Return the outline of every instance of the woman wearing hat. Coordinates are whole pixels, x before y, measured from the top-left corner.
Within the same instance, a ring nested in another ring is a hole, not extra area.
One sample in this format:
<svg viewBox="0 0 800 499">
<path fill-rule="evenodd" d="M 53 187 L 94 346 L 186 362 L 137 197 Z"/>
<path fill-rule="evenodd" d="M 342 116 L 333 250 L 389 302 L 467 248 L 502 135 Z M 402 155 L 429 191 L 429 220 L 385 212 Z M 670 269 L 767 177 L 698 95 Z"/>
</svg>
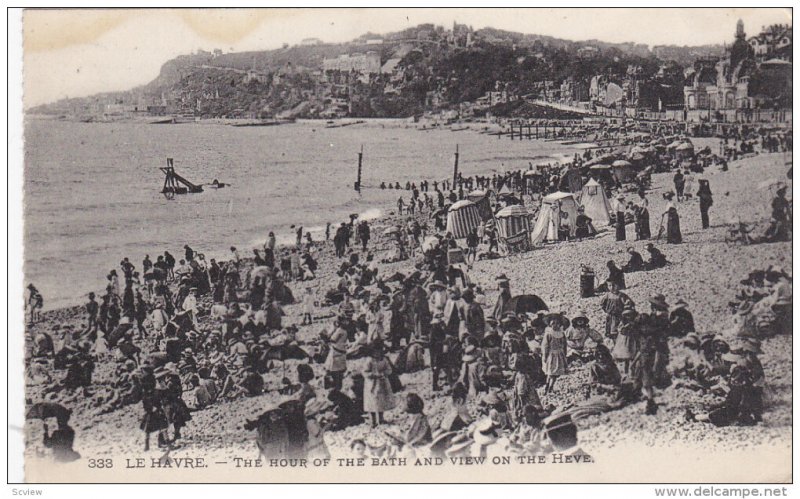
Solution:
<svg viewBox="0 0 800 499">
<path fill-rule="evenodd" d="M 695 328 L 693 316 L 689 310 L 687 309 L 688 305 L 685 300 L 679 299 L 675 304 L 673 309 L 670 313 L 669 317 L 670 327 L 670 335 L 674 337 L 683 337 L 692 332 L 695 332 Z"/>
<path fill-rule="evenodd" d="M 377 342 L 383 343 L 385 339 L 384 325 L 385 318 L 382 306 L 381 307 L 382 302 L 381 295 L 372 300 L 370 304 L 365 318 L 368 325 L 367 341 L 368 345 Z"/>
<path fill-rule="evenodd" d="M 432 315 L 435 315 L 437 312 L 443 314 L 446 303 L 448 298 L 447 287 L 443 281 L 439 279 L 437 279 L 428 285 L 430 290 L 429 297 L 429 308 Z"/>
<path fill-rule="evenodd" d="M 335 328 L 332 334 L 328 338 L 329 352 L 324 364 L 327 373 L 334 382 L 335 388 L 341 388 L 344 375 L 346 369 L 347 337 L 347 333 L 341 324 L 346 318 L 342 316 L 335 322 Z"/>
<path fill-rule="evenodd" d="M 373 427 L 386 423 L 383 417 L 383 413 L 394 408 L 395 403 L 389 377 L 393 370 L 391 365 L 384 355 L 383 346 L 378 343 L 371 346 L 370 357 L 363 370 L 364 382 L 364 411 L 370 413 L 371 422 Z"/>
<path fill-rule="evenodd" d="M 753 385 L 752 374 L 747 367 L 740 364 L 741 356 L 731 353 L 723 355 L 724 360 L 732 365 L 728 377 L 728 385 L 730 389 L 722 403 L 711 406 L 708 413 L 694 415 L 691 411 L 687 411 L 687 417 L 690 421 L 707 422 L 719 427 L 733 425 L 752 426 L 761 421 L 763 410 L 763 401 L 761 392 Z"/>
<path fill-rule="evenodd" d="M 611 391 L 621 383 L 621 375 L 609 350 L 604 344 L 600 343 L 595 349 L 594 354 L 594 359 L 589 367 L 590 375 L 590 383 L 599 391 Z"/>
<path fill-rule="evenodd" d="M 655 342 L 656 352 L 654 367 L 655 383 L 658 388 L 666 388 L 671 382 L 667 367 L 669 360 L 670 351 L 668 341 L 668 337 L 670 333 L 669 306 L 663 294 L 657 294 L 649 299 L 651 308 L 651 312 L 647 318 L 648 328 L 652 330 Z"/>
<path fill-rule="evenodd" d="M 637 240 L 645 240 L 651 237 L 649 214 L 649 204 L 645 194 L 645 190 L 641 187 L 638 192 L 638 199 L 635 212 L 636 221 L 635 222 Z"/>
<path fill-rule="evenodd" d="M 567 341 L 564 331 L 567 321 L 561 314 L 551 314 L 547 316 L 548 327 L 545 332 L 542 342 L 542 349 L 543 369 L 546 376 L 545 395 L 552 391 L 556 381 L 559 376 L 566 374 L 567 370 Z"/>
<path fill-rule="evenodd" d="M 619 194 L 612 205 L 615 212 L 616 241 L 622 241 L 626 240 L 625 213 L 624 195 Z"/>
<path fill-rule="evenodd" d="M 607 281 L 608 290 L 602 299 L 600 305 L 602 309 L 606 314 L 605 329 L 605 336 L 614 338 L 617 333 L 617 329 L 622 317 L 621 315 L 626 306 L 633 306 L 632 300 L 625 294 L 620 291 L 618 283 L 612 279 Z"/>
<path fill-rule="evenodd" d="M 732 336 L 743 337 L 758 338 L 757 318 L 753 313 L 753 303 L 748 300 L 741 302 L 735 314 L 732 319 L 733 323 L 732 328 Z"/>
<path fill-rule="evenodd" d="M 639 349 L 640 339 L 640 325 L 637 319 L 638 315 L 633 306 L 625 308 L 621 314 L 621 321 L 618 326 L 617 331 L 618 333 L 615 341 L 612 355 L 615 360 L 623 363 L 623 372 L 628 375 L 630 368 L 630 364 L 636 355 Z"/>
<path fill-rule="evenodd" d="M 682 236 L 680 226 L 680 218 L 675 205 L 672 201 L 672 197 L 667 195 L 667 203 L 664 211 L 662 214 L 662 224 L 665 215 L 667 218 L 667 243 L 672 244 L 680 244 L 682 241 Z"/>
<path fill-rule="evenodd" d="M 492 315 L 497 321 L 501 321 L 507 303 L 511 299 L 511 295 L 509 281 L 505 274 L 501 274 L 497 279 L 498 287 L 500 293 L 493 309 Z"/>
<path fill-rule="evenodd" d="M 603 336 L 598 332 L 589 326 L 589 320 L 586 314 L 582 311 L 577 313 L 571 322 L 571 326 L 566 330 L 565 335 L 567 339 L 568 359 L 577 359 L 586 360 L 587 356 L 585 349 L 586 341 L 591 338 L 597 344 L 602 344 L 603 340 Z"/>
<path fill-rule="evenodd" d="M 462 298 L 460 288 L 454 287 L 449 289 L 449 295 L 444 310 L 443 318 L 446 331 L 448 335 L 461 338 L 463 333 L 466 329 L 464 324 L 466 317 L 466 305 Z"/>
<path fill-rule="evenodd" d="M 542 411 L 542 404 L 534 385 L 535 371 L 534 373 L 535 365 L 532 356 L 528 354 L 521 353 L 512 355 L 512 367 L 514 371 L 513 386 L 513 391 L 510 402 L 510 410 L 512 421 L 517 425 L 523 424 L 525 418 L 525 408 L 530 405 L 539 411 Z"/>
<path fill-rule="evenodd" d="M 181 380 L 177 369 L 174 364 L 168 363 L 155 375 L 160 378 L 157 388 L 157 395 L 160 400 L 168 424 L 171 424 L 173 428 L 173 436 L 172 443 L 181 437 L 180 430 L 192 418 L 188 408 L 182 397 L 183 390 Z"/>
</svg>

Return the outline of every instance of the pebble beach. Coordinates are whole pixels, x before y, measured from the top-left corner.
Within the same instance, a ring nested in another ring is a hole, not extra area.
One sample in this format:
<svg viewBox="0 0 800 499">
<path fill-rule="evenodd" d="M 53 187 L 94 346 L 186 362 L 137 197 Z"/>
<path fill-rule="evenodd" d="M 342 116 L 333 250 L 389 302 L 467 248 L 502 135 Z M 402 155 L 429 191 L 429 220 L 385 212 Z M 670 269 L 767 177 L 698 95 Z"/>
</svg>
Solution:
<svg viewBox="0 0 800 499">
<path fill-rule="evenodd" d="M 655 238 L 665 202 L 661 194 L 673 189 L 670 173 L 653 174 L 649 196 L 653 242 L 671 262 L 666 268 L 626 274 L 627 294 L 639 305 L 655 293 L 662 293 L 670 304 L 681 298 L 688 303 L 699 333 L 720 332 L 730 325 L 731 313 L 726 304 L 732 300 L 740 281 L 751 271 L 777 265 L 792 274 L 792 242 L 743 246 L 724 241 L 732 218 L 762 226 L 769 218 L 770 193 L 755 187 L 767 178 L 785 179 L 788 167 L 783 154 L 761 154 L 730 162 L 728 172 L 712 166 L 701 177 L 708 179 L 714 195 L 710 229 L 702 230 L 697 199 L 678 203 L 684 244 L 672 245 Z M 636 445 L 656 450 L 687 446 L 713 453 L 738 452 L 766 445 L 787 463 L 790 459 L 792 426 L 792 337 L 780 336 L 763 341 L 761 359 L 766 375 L 764 422 L 754 426 L 715 427 L 683 420 L 685 408 L 699 409 L 713 400 L 699 392 L 673 385 L 656 393 L 659 410 L 655 416 L 644 416 L 644 402 L 631 404 L 621 409 L 578 421 L 580 446 L 598 460 Z M 601 329 L 604 319 L 599 297 L 580 298 L 579 276 L 582 263 L 596 270 L 599 278 L 604 277 L 606 260 L 614 260 L 619 266 L 627 260 L 626 248 L 631 247 L 644 254 L 646 241 L 634 241 L 633 226 L 628 226 L 627 242 L 615 242 L 612 228 L 602 226 L 598 235 L 588 240 L 547 244 L 524 254 L 474 262 L 468 276 L 486 291 L 486 311 L 495 301 L 494 277 L 504 273 L 509 277 L 512 294 L 537 294 L 552 308 L 570 315 L 584 310 L 594 329 Z M 219 402 L 194 414 L 172 456 L 199 455 L 218 460 L 233 460 L 236 456 L 257 457 L 253 433 L 242 428 L 246 420 L 256 417 L 282 398 L 276 391 L 284 375 L 293 377 L 297 361 L 287 360 L 265 376 L 265 395 Z M 58 401 L 73 408 L 72 425 L 76 431 L 75 450 L 85 456 L 134 456 L 159 457 L 164 450 L 142 451 L 143 433 L 139 431 L 140 403 L 100 416 L 89 398 L 78 397 Z M 386 414 L 390 426 L 373 429 L 367 423 L 324 435 L 331 454 L 345 453 L 354 437 L 376 447 L 388 441 L 382 430 L 403 425 L 409 416 L 398 408 Z M 431 390 L 429 370 L 401 375 L 405 391 L 421 395 L 431 426 L 437 427 L 448 404 L 449 396 Z M 320 266 L 313 281 L 288 284 L 298 298 L 308 286 L 312 288 L 321 302 L 326 290 L 335 286 L 339 261 L 334 255 L 332 243 L 323 243 L 316 255 Z M 554 393 L 542 397 L 543 403 L 563 408 L 583 400 L 589 372 L 586 365 L 577 365 L 557 382 Z M 26 342 L 38 331 L 51 331 L 54 325 L 71 324 L 77 328 L 86 320 L 80 306 L 45 311 L 40 322 L 26 329 Z M 331 330 L 332 318 L 321 318 L 309 326 L 301 326 L 303 305 L 286 305 L 284 323 L 299 325 L 298 341 L 312 342 L 322 330 Z M 386 208 L 384 216 L 371 222 L 373 238 L 369 250 L 378 256 L 392 245 L 383 234 L 385 228 L 408 219 Z M 25 426 L 29 464 L 41 456 L 41 422 L 33 421 Z M 396 263 L 379 264 L 379 273 L 385 278 L 397 272 L 411 273 L 414 259 Z M 98 362 L 94 375 L 95 384 L 112 382 L 114 364 Z M 28 380 L 27 397 L 34 402 L 40 400 L 44 386 Z M 682 347 L 677 339 L 670 339 L 673 360 Z M 319 384 L 323 373 L 322 365 L 312 364 Z M 319 308 L 319 317 L 333 316 L 335 310 Z M 200 303 L 211 306 L 207 296 Z M 183 242 L 174 240 L 176 251 Z"/>
</svg>

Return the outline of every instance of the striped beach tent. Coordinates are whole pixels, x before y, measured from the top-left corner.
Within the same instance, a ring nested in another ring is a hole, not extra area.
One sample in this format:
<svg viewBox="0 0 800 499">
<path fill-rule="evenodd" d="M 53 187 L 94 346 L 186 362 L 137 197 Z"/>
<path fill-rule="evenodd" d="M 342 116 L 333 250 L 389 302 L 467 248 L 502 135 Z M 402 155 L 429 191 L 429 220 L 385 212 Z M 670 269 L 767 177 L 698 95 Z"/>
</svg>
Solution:
<svg viewBox="0 0 800 499">
<path fill-rule="evenodd" d="M 453 204 L 449 209 L 447 216 L 446 230 L 452 234 L 456 239 L 466 238 L 470 231 L 478 227 L 482 222 L 478 207 L 472 202 L 468 200 L 462 200 Z"/>
<path fill-rule="evenodd" d="M 530 222 L 528 210 L 524 206 L 518 205 L 512 205 L 504 208 L 498 212 L 495 216 L 497 224 L 498 239 L 508 252 L 525 251 L 530 249 L 530 240 L 529 236 L 530 228 Z"/>
<path fill-rule="evenodd" d="M 524 206 L 518 205 L 512 205 L 504 208 L 495 215 L 497 222 L 498 236 L 502 238 L 512 237 L 523 232 L 527 233 L 530 229 L 529 212 Z"/>
</svg>

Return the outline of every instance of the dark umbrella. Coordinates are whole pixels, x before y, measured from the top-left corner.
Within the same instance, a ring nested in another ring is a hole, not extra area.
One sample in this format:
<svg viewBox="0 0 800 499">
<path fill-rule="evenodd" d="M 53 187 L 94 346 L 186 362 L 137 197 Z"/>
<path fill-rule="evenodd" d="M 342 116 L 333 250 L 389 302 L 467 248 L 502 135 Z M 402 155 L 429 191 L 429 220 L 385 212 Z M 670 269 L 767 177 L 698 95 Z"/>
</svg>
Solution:
<svg viewBox="0 0 800 499">
<path fill-rule="evenodd" d="M 44 420 L 50 418 L 54 418 L 58 419 L 62 418 L 66 419 L 70 416 L 72 411 L 57 403 L 51 402 L 40 402 L 32 405 L 29 409 L 26 415 L 26 419 L 40 419 Z"/>
<path fill-rule="evenodd" d="M 511 298 L 506 304 L 503 311 L 506 312 L 511 311 L 517 314 L 528 313 L 534 314 L 539 311 L 544 310 L 548 310 L 548 308 L 544 301 L 536 295 L 519 295 Z"/>
<path fill-rule="evenodd" d="M 309 354 L 299 346 L 295 344 L 283 344 L 285 345 L 269 346 L 264 354 L 264 359 L 283 361 L 289 359 L 294 359 L 301 360 L 310 358 Z"/>
</svg>

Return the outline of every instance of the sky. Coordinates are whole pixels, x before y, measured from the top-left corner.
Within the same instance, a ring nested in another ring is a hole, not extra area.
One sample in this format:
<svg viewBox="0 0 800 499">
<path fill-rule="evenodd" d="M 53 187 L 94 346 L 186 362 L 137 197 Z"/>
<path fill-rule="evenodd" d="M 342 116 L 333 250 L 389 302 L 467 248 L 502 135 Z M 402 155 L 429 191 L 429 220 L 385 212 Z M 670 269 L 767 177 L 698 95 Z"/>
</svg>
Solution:
<svg viewBox="0 0 800 499">
<path fill-rule="evenodd" d="M 452 26 L 453 21 L 479 28 L 488 27 L 575 40 L 596 39 L 609 42 L 632 42 L 653 45 L 665 44 L 694 45 L 731 43 L 737 19 L 743 19 L 748 36 L 757 34 L 762 26 L 776 23 L 791 24 L 791 10 L 739 8 L 691 9 L 376 9 L 342 8 L 338 9 L 226 9 L 100 10 L 26 10 L 23 15 L 23 87 L 25 108 L 69 97 L 81 97 L 101 92 L 126 90 L 147 83 L 157 76 L 163 63 L 181 54 L 218 48 L 226 52 L 276 49 L 287 43 L 293 46 L 305 38 L 318 38 L 327 43 L 347 42 L 367 32 L 380 34 L 397 31 L 424 23 Z"/>
</svg>

